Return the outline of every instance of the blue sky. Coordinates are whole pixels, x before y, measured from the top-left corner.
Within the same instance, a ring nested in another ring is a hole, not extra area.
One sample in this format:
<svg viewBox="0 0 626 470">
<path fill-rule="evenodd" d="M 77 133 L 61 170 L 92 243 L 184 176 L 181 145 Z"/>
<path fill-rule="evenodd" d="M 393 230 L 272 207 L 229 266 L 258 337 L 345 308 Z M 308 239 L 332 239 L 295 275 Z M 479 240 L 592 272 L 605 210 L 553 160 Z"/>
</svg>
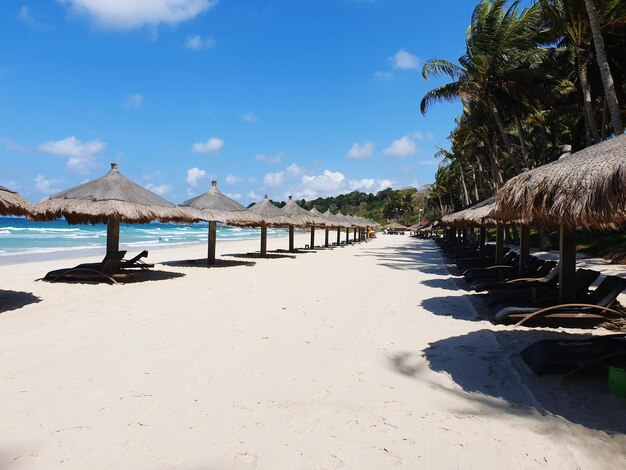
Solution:
<svg viewBox="0 0 626 470">
<path fill-rule="evenodd" d="M 398 188 L 431 182 L 436 169 L 435 146 L 448 147 L 447 137 L 461 108 L 456 104 L 434 106 L 425 118 L 419 112 L 419 102 L 426 91 L 439 83 L 421 78 L 421 63 L 430 58 L 456 59 L 464 50 L 464 36 L 474 4 L 465 0 L 434 2 L 408 0 L 7 0 L 0 3 L 0 173 L 0 184 L 19 191 L 32 201 L 104 174 L 114 160 L 126 176 L 177 203 L 205 191 L 214 177 L 223 191 L 247 205 L 266 194 L 275 199 L 285 199 L 288 194 L 307 199 L 357 190 L 373 193 L 387 186 Z"/>
</svg>

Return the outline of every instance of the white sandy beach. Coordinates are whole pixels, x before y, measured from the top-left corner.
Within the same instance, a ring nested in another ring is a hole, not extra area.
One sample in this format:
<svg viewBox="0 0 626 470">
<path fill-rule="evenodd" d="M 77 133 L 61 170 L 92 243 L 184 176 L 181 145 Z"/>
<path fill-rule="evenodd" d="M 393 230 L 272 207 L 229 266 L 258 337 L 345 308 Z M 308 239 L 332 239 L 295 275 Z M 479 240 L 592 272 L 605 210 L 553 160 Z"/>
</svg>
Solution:
<svg viewBox="0 0 626 470">
<path fill-rule="evenodd" d="M 476 319 L 476 312 L 443 263 L 433 241 L 381 235 L 370 243 L 297 255 L 293 258 L 255 260 L 225 257 L 257 264 L 216 268 L 157 265 L 156 270 L 185 276 L 121 285 L 67 285 L 33 281 L 52 269 L 77 264 L 77 259 L 0 266 L 0 469 L 336 469 L 430 468 L 435 469 L 523 469 L 527 468 L 590 469 L 626 468 L 626 405 L 610 395 L 600 379 L 564 382 L 558 377 L 535 378 L 516 355 L 523 346 L 551 332 L 497 326 Z M 206 257 L 205 245 L 150 252 L 151 263 Z M 218 255 L 256 250 L 259 241 L 218 242 Z M 270 239 L 268 249 L 286 248 L 286 239 Z M 29 296 L 9 291 L 32 293 L 41 301 L 28 303 Z M 297 247 L 308 243 L 308 236 L 299 233 Z"/>
</svg>

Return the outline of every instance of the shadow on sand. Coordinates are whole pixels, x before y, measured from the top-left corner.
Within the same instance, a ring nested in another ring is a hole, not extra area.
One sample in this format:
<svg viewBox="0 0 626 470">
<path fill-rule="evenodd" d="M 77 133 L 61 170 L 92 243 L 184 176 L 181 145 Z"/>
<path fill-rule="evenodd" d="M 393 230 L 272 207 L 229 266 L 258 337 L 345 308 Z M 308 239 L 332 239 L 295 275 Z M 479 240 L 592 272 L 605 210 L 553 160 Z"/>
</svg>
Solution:
<svg viewBox="0 0 626 470">
<path fill-rule="evenodd" d="M 2 313 L 13 310 L 19 309 L 27 305 L 41 302 L 42 299 L 28 292 L 5 290 L 0 290 L 0 313 Z"/>
<path fill-rule="evenodd" d="M 613 433 L 626 434 L 626 408 L 623 402 L 609 393 L 606 370 L 595 371 L 566 379 L 560 374 L 546 375 L 538 378 L 526 365 L 518 353 L 527 346 L 541 339 L 582 339 L 589 336 L 550 331 L 528 330 L 510 330 L 502 331 L 480 330 L 463 335 L 449 338 L 431 343 L 424 351 L 402 352 L 391 358 L 390 366 L 397 372 L 421 381 L 427 380 L 423 375 L 427 365 L 432 371 L 447 373 L 460 388 L 449 388 L 439 384 L 432 385 L 483 406 L 483 413 L 528 415 L 533 414 L 551 414 L 592 429 Z"/>
<path fill-rule="evenodd" d="M 382 247 L 374 250 L 364 250 L 356 256 L 368 256 L 378 258 L 378 265 L 400 270 L 413 270 L 420 271 L 427 274 L 440 275 L 448 275 L 449 273 L 444 261 L 436 244 L 429 240 L 415 240 L 410 244 L 395 246 Z"/>
<path fill-rule="evenodd" d="M 239 258 L 252 259 L 295 259 L 297 256 L 293 255 L 274 253 L 267 253 L 263 255 L 259 252 L 252 252 L 248 253 L 243 253 L 225 254 L 224 256 Z"/>
<path fill-rule="evenodd" d="M 257 263 L 250 261 L 226 260 L 217 258 L 214 264 L 208 264 L 206 259 L 197 259 L 195 260 L 182 260 L 170 261 L 159 263 L 166 266 L 175 267 L 219 268 L 245 266 L 250 267 L 255 265 Z"/>
<path fill-rule="evenodd" d="M 475 322 L 486 321 L 493 322 L 493 315 L 478 295 L 470 295 L 464 294 L 464 301 L 460 301 L 462 297 L 454 296 L 449 296 L 433 297 L 422 300 L 420 306 L 430 313 L 439 316 L 450 317 L 458 320 Z"/>
</svg>

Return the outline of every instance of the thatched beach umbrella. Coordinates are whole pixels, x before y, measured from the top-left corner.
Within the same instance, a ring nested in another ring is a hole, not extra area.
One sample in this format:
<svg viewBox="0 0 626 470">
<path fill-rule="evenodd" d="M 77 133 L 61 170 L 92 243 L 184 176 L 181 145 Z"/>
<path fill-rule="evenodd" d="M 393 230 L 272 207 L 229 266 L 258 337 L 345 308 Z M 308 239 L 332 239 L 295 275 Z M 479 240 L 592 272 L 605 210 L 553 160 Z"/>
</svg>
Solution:
<svg viewBox="0 0 626 470">
<path fill-rule="evenodd" d="M 619 229 L 626 221 L 626 133 L 624 135 L 596 144 L 551 163 L 541 166 L 512 178 L 499 190 L 497 200 L 497 216 L 511 220 L 518 218 L 534 222 L 546 227 L 558 227 L 563 225 L 570 229 L 580 227 L 590 229 Z"/>
<path fill-rule="evenodd" d="M 311 235 L 310 246 L 312 250 L 315 245 L 315 231 L 317 226 L 325 227 L 325 247 L 329 247 L 329 227 L 332 222 L 325 217 L 320 211 L 313 207 L 309 212 L 318 222 L 311 226 Z"/>
<path fill-rule="evenodd" d="M 34 208 L 27 200 L 18 194 L 0 185 L 0 216 L 8 216 L 13 215 L 18 216 L 29 215 L 33 213 Z"/>
<path fill-rule="evenodd" d="M 229 225 L 250 227 L 255 226 L 261 226 L 264 221 L 262 217 L 248 210 L 240 204 L 224 195 L 217 187 L 217 181 L 212 181 L 212 184 L 208 191 L 201 195 L 184 202 L 179 206 L 185 208 L 192 208 L 198 210 L 203 220 L 209 222 L 208 247 L 208 256 L 207 260 L 208 264 L 215 264 L 216 239 L 217 221 L 222 222 Z"/>
<path fill-rule="evenodd" d="M 280 210 L 291 219 L 291 223 L 289 226 L 289 252 L 295 252 L 294 243 L 294 230 L 295 226 L 308 226 L 315 225 L 317 219 L 306 210 L 296 204 L 290 195 L 285 206 Z"/>
<path fill-rule="evenodd" d="M 329 209 L 322 215 L 329 221 L 329 225 L 327 225 L 327 229 L 330 227 L 337 229 L 337 238 L 336 245 L 340 245 L 341 228 L 345 226 L 345 222 L 341 220 L 334 214 Z"/>
<path fill-rule="evenodd" d="M 347 244 L 349 241 L 349 237 L 350 229 L 353 225 L 353 223 L 348 216 L 344 215 L 340 210 L 335 216 L 336 218 L 344 223 L 344 225 L 343 225 L 346 229 L 346 238 L 345 240 Z"/>
<path fill-rule="evenodd" d="M 53 220 L 63 216 L 70 224 L 103 223 L 107 224 L 107 253 L 119 252 L 119 243 L 120 223 L 147 223 L 154 220 L 165 222 L 192 222 L 198 219 L 197 214 L 191 210 L 181 208 L 133 182 L 118 171 L 117 164 L 112 163 L 110 171 L 104 176 L 58 193 L 42 200 L 35 205 L 35 212 L 33 216 L 34 220 Z"/>
<path fill-rule="evenodd" d="M 265 256 L 267 249 L 267 226 L 278 227 L 284 227 L 288 226 L 292 223 L 291 218 L 286 215 L 277 207 L 271 203 L 267 195 L 263 199 L 249 208 L 250 211 L 260 216 L 263 220 L 261 224 L 261 256 Z"/>
<path fill-rule="evenodd" d="M 559 227 L 561 232 L 560 251 L 560 273 L 561 299 L 567 301 L 573 297 L 576 262 L 576 252 L 575 231 L 578 226 L 586 229 L 607 230 L 621 228 L 626 222 L 626 134 L 591 146 L 573 154 L 565 156 L 554 162 L 541 166 L 510 179 L 498 192 L 496 215 L 507 220 L 521 219 L 545 227 Z"/>
</svg>

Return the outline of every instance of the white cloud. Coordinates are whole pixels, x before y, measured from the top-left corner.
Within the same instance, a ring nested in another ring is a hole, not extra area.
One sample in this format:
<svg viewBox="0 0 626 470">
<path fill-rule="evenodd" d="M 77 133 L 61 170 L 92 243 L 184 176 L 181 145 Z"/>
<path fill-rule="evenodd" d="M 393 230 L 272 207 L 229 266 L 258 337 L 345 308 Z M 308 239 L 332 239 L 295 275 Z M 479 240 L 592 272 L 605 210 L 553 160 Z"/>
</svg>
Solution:
<svg viewBox="0 0 626 470">
<path fill-rule="evenodd" d="M 378 179 L 362 179 L 358 180 L 351 180 L 347 183 L 352 191 L 358 191 L 375 193 L 383 190 L 394 185 L 394 182 L 388 179 L 376 180 Z"/>
<path fill-rule="evenodd" d="M 328 194 L 333 192 L 339 191 L 346 177 L 341 172 L 332 172 L 328 170 L 325 170 L 322 175 L 310 176 L 302 176 L 302 184 L 306 187 L 316 192 Z"/>
<path fill-rule="evenodd" d="M 50 25 L 45 24 L 39 21 L 31 14 L 29 6 L 24 5 L 20 9 L 17 18 L 23 23 L 32 29 L 38 31 L 50 30 L 54 28 Z"/>
<path fill-rule="evenodd" d="M 418 149 L 414 141 L 408 136 L 404 136 L 399 139 L 393 141 L 390 146 L 384 149 L 383 152 L 385 155 L 397 157 L 406 157 L 413 154 L 417 153 Z"/>
<path fill-rule="evenodd" d="M 34 179 L 35 183 L 34 187 L 36 191 L 47 194 L 55 193 L 60 191 L 59 185 L 64 180 L 58 179 L 49 179 L 40 174 L 38 174 Z"/>
<path fill-rule="evenodd" d="M 393 80 L 394 78 L 394 74 L 390 72 L 378 71 L 374 73 L 373 78 L 376 81 L 386 81 Z"/>
<path fill-rule="evenodd" d="M 298 176 L 299 175 L 303 173 L 303 169 L 294 163 L 291 163 L 286 169 L 287 174 L 292 177 Z"/>
<path fill-rule="evenodd" d="M 374 144 L 370 142 L 362 142 L 360 143 L 354 143 L 345 156 L 348 158 L 357 159 L 363 159 L 373 155 L 374 151 Z"/>
<path fill-rule="evenodd" d="M 225 180 L 227 184 L 232 185 L 242 181 L 242 178 L 239 177 L 235 175 L 227 175 L 225 179 Z"/>
<path fill-rule="evenodd" d="M 211 9 L 217 4 L 219 0 L 77 0 L 58 0 L 62 4 L 67 5 L 73 13 L 87 15 L 100 27 L 114 29 L 131 29 L 147 25 L 155 26 L 161 23 L 173 25 L 183 21 L 189 20 Z"/>
<path fill-rule="evenodd" d="M 278 172 L 276 173 L 269 173 L 264 176 L 264 184 L 268 186 L 279 186 L 283 183 L 284 179 L 284 172 Z"/>
<path fill-rule="evenodd" d="M 83 173 L 90 170 L 95 160 L 96 155 L 106 148 L 106 143 L 98 140 L 83 143 L 74 136 L 72 136 L 56 141 L 50 141 L 38 146 L 39 150 L 45 153 L 61 156 L 68 157 L 67 166 L 68 170 L 79 173 Z"/>
<path fill-rule="evenodd" d="M 210 137 L 206 142 L 200 143 L 194 143 L 191 150 L 195 153 L 203 153 L 207 154 L 219 152 L 223 148 L 224 144 L 223 140 L 216 137 Z"/>
<path fill-rule="evenodd" d="M 170 184 L 166 184 L 156 185 L 152 183 L 147 183 L 144 187 L 158 195 L 162 196 L 168 193 L 173 191 L 174 187 Z"/>
<path fill-rule="evenodd" d="M 140 93 L 136 93 L 127 94 L 122 102 L 122 106 L 129 109 L 141 109 L 143 106 L 143 97 Z"/>
<path fill-rule="evenodd" d="M 254 190 L 252 190 L 245 194 L 250 199 L 255 201 L 261 198 L 260 197 Z"/>
<path fill-rule="evenodd" d="M 187 174 L 186 181 L 187 185 L 193 187 L 197 187 L 201 181 L 207 178 L 208 176 L 205 170 L 200 169 L 196 167 L 187 170 Z"/>
<path fill-rule="evenodd" d="M 19 152 L 27 152 L 29 149 L 25 146 L 14 142 L 9 139 L 5 138 L 0 138 L 0 144 L 4 146 L 7 150 Z"/>
<path fill-rule="evenodd" d="M 72 136 L 56 141 L 52 141 L 39 145 L 39 150 L 49 154 L 72 157 L 79 158 L 94 155 L 102 151 L 106 147 L 106 143 L 98 140 L 83 143 L 74 136 Z"/>
<path fill-rule="evenodd" d="M 439 163 L 439 161 L 438 161 L 434 159 L 430 160 L 421 160 L 417 162 L 419 165 L 434 166 L 438 165 Z"/>
<path fill-rule="evenodd" d="M 209 49 L 215 47 L 216 41 L 212 38 L 208 37 L 204 38 L 198 35 L 188 37 L 185 43 L 185 47 L 189 49 L 197 51 Z"/>
<path fill-rule="evenodd" d="M 323 197 L 332 196 L 353 191 L 361 191 L 374 193 L 394 185 L 393 181 L 386 179 L 369 179 L 349 180 L 340 172 L 334 172 L 326 169 L 321 175 L 315 175 L 311 176 L 305 175 L 301 178 L 300 184 L 293 188 L 289 188 L 291 193 L 298 198 L 313 199 L 317 197 Z"/>
<path fill-rule="evenodd" d="M 242 199 L 242 195 L 238 193 L 226 193 L 226 196 L 234 200 L 240 200 Z"/>
<path fill-rule="evenodd" d="M 246 112 L 246 113 L 241 114 L 241 119 L 246 122 L 253 123 L 254 123 L 258 122 L 258 118 L 254 113 L 250 112 Z"/>
<path fill-rule="evenodd" d="M 278 153 L 270 155 L 262 154 L 258 154 L 255 156 L 255 160 L 263 162 L 270 164 L 277 164 L 281 163 L 284 157 L 284 153 Z"/>
<path fill-rule="evenodd" d="M 399 49 L 396 53 L 390 60 L 394 69 L 407 70 L 419 70 L 419 59 L 415 56 L 403 49 Z"/>
<path fill-rule="evenodd" d="M 416 140 L 421 140 L 432 141 L 434 138 L 434 134 L 429 131 L 425 132 L 417 131 L 411 134 Z"/>
</svg>

